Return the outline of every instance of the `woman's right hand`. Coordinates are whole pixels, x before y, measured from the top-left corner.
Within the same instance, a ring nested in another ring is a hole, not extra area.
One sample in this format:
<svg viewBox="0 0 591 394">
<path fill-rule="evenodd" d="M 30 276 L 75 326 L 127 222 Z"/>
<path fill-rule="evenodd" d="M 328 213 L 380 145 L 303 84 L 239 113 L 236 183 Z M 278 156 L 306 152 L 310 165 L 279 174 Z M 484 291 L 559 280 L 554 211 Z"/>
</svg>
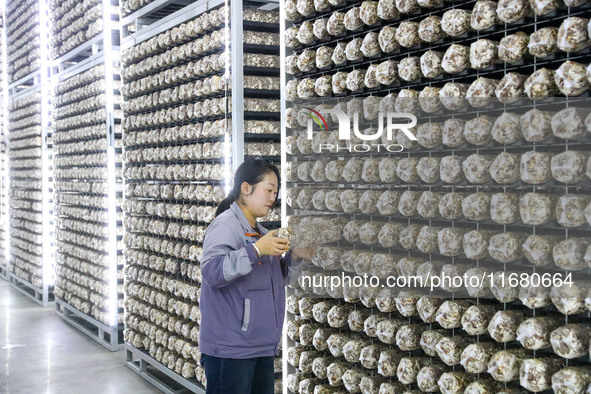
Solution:
<svg viewBox="0 0 591 394">
<path fill-rule="evenodd" d="M 259 250 L 261 255 L 281 255 L 289 250 L 289 242 L 287 239 L 279 238 L 275 236 L 277 230 L 269 231 L 269 232 L 254 243 Z"/>
</svg>

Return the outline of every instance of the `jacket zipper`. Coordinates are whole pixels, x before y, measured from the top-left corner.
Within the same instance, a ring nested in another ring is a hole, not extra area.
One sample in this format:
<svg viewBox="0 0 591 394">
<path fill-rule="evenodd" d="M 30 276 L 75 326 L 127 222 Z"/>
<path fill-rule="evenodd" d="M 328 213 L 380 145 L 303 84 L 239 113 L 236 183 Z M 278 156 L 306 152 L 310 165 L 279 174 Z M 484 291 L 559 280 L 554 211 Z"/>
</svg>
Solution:
<svg viewBox="0 0 591 394">
<path fill-rule="evenodd" d="M 272 273 L 271 277 L 272 287 L 273 302 L 275 317 L 275 329 L 276 333 L 275 334 L 275 338 L 277 338 L 278 319 L 277 312 L 277 308 L 275 296 L 275 288 L 273 278 L 274 274 L 273 269 L 274 266 L 272 262 L 274 256 L 270 256 L 271 265 L 270 263 Z"/>
<path fill-rule="evenodd" d="M 275 293 L 275 287 L 273 279 L 274 273 L 273 256 L 268 256 L 269 259 L 271 271 L 271 283 L 272 287 L 273 305 L 275 317 L 275 338 L 277 338 L 278 324 L 278 320 L 276 300 Z M 262 236 L 257 230 L 257 233 L 245 233 L 246 236 L 255 237 L 262 237 Z M 282 276 L 283 278 L 283 274 L 282 272 Z M 277 349 L 277 344 L 276 347 Z"/>
</svg>

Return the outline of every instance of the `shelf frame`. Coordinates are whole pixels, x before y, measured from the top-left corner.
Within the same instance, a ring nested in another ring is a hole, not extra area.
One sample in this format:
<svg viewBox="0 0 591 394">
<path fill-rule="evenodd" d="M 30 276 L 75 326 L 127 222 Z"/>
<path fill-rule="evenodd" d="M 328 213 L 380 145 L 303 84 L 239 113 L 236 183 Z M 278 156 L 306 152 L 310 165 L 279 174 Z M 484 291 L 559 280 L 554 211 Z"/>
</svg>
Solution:
<svg viewBox="0 0 591 394">
<path fill-rule="evenodd" d="M 42 187 L 43 205 L 42 209 L 43 231 L 43 292 L 48 295 L 54 284 L 54 233 L 53 227 L 54 223 L 53 216 L 53 169 L 52 162 L 51 113 L 52 109 L 51 100 L 51 90 L 50 43 L 50 13 L 49 0 L 40 0 L 40 25 L 41 37 L 40 41 L 41 51 L 41 103 L 42 111 L 41 116 L 43 132 L 42 139 Z"/>
<path fill-rule="evenodd" d="M 226 85 L 226 96 L 232 95 L 232 114 L 227 111 L 221 118 L 231 122 L 232 126 L 226 123 L 225 133 L 220 137 L 224 142 L 224 177 L 218 181 L 166 181 L 167 184 L 214 184 L 224 186 L 228 194 L 231 181 L 231 175 L 244 160 L 244 119 L 252 119 L 252 113 L 244 112 L 243 63 L 243 52 L 253 49 L 243 45 L 243 27 L 248 28 L 242 19 L 244 7 L 255 7 L 265 10 L 276 10 L 279 6 L 279 1 L 240 0 L 232 3 L 222 29 L 226 44 L 222 54 L 225 58 L 226 68 L 223 73 Z M 125 51 L 202 14 L 223 5 L 230 6 L 230 0 L 199 0 L 194 3 L 157 21 L 144 21 L 142 28 L 132 34 L 129 28 L 134 19 L 146 18 L 152 12 L 148 6 L 121 20 L 122 32 L 121 50 Z M 137 348 L 126 342 L 124 346 L 127 360 L 127 366 L 147 381 L 166 393 L 175 394 L 187 392 L 204 393 L 203 387 L 194 379 L 185 379 L 150 356 L 145 350 Z M 124 183 L 132 185 L 140 182 L 148 184 L 160 184 L 163 180 L 149 180 L 125 179 Z M 271 114 L 261 113 L 257 115 L 263 119 L 279 120 L 278 111 Z M 166 382 L 169 378 L 186 389 L 180 391 Z M 163 256 L 167 255 L 145 250 L 150 254 Z M 163 1 L 154 1 L 161 6 L 169 2 Z M 143 149 L 145 146 L 135 146 L 130 149 Z M 155 373 L 164 374 L 165 379 L 158 377 Z M 202 224 L 186 220 L 182 223 Z M 168 218 L 153 218 L 160 220 L 171 220 Z M 137 233 L 125 231 L 132 236 Z M 241 87 L 236 89 L 229 89 L 234 86 Z M 230 64 L 233 71 L 230 76 Z M 152 237 L 157 237 L 152 234 L 146 234 Z M 273 47 L 277 52 L 279 47 Z M 124 170 L 127 164 L 123 163 Z M 135 216 L 140 214 L 129 214 Z"/>
<path fill-rule="evenodd" d="M 283 197 L 287 191 L 286 165 L 281 165 L 281 179 L 280 192 L 279 196 L 281 205 L 281 227 L 288 227 L 287 214 L 288 210 L 287 199 Z M 286 141 L 288 131 L 286 124 L 287 103 L 285 89 L 281 89 L 280 94 L 280 129 L 281 141 Z M 283 394 L 290 394 L 287 384 L 289 374 L 296 372 L 295 368 L 288 363 L 286 357 L 282 357 L 282 390 Z M 286 31 L 293 24 L 286 19 L 285 2 L 280 2 L 279 6 L 280 32 Z M 282 343 L 282 348 L 285 353 L 292 344 L 290 339 L 287 335 L 286 330 L 283 330 L 281 339 Z M 280 64 L 285 64 L 287 48 L 285 44 L 285 40 L 280 40 Z M 287 162 L 287 148 L 285 143 L 281 143 L 281 150 L 280 155 L 282 164 Z M 287 79 L 287 75 L 284 67 L 281 67 L 279 76 L 281 86 L 285 86 Z M 296 292 L 290 287 L 286 287 L 286 298 Z M 284 319 L 284 327 L 286 327 L 290 316 L 286 311 Z"/>
<path fill-rule="evenodd" d="M 189 380 L 182 377 L 153 358 L 143 350 L 134 347 L 128 343 L 124 343 L 124 347 L 126 355 L 126 365 L 134 372 L 166 394 L 180 394 L 189 393 L 205 394 L 205 389 L 194 381 Z M 157 373 L 171 379 L 186 389 L 183 390 L 177 390 L 171 387 L 157 375 L 148 369 L 148 367 L 155 369 Z"/>
<path fill-rule="evenodd" d="M 121 50 L 124 51 L 165 31 L 200 15 L 225 3 L 228 0 L 200 0 L 192 3 L 189 1 L 187 6 L 159 20 L 143 25 L 134 33 L 130 33 L 128 26 L 134 21 L 140 20 L 151 12 L 153 12 L 152 8 L 158 7 L 162 8 L 173 3 L 178 4 L 182 4 L 184 0 L 158 0 L 139 10 L 135 13 L 125 18 L 121 22 Z"/>
<path fill-rule="evenodd" d="M 119 341 L 120 336 L 122 338 L 123 325 L 113 326 L 108 326 L 80 311 L 63 300 L 56 297 L 55 300 L 56 311 L 58 316 L 67 323 L 71 325 L 81 332 L 85 334 L 109 350 L 113 352 L 117 351 L 123 348 L 123 341 Z"/>
<path fill-rule="evenodd" d="M 98 65 L 105 63 L 106 59 L 106 53 L 103 51 L 82 61 L 71 67 L 66 70 L 55 72 L 58 70 L 54 69 L 52 70 L 53 74 L 57 76 L 57 81 L 61 82 L 75 75 L 79 74 L 92 68 Z M 115 60 L 119 60 L 119 53 L 117 52 L 113 58 Z"/>
<path fill-rule="evenodd" d="M 110 0 L 103 0 L 103 11 L 104 53 L 105 74 L 106 108 L 107 117 L 106 121 L 107 153 L 107 187 L 109 242 L 108 256 L 109 260 L 109 300 L 108 311 L 110 318 L 110 327 L 118 327 L 118 260 L 117 211 L 118 200 L 117 191 L 122 189 L 122 184 L 117 182 L 117 171 L 116 156 L 117 148 L 116 143 L 117 135 L 115 127 L 114 73 L 115 63 L 119 64 L 120 48 L 113 44 L 113 36 L 112 21 L 110 15 L 107 11 L 110 5 Z"/>
<path fill-rule="evenodd" d="M 9 279 L 8 262 L 7 260 L 6 263 L 7 264 L 0 264 L 0 279 L 8 280 Z"/>
<path fill-rule="evenodd" d="M 542 67 L 548 67 L 553 70 L 565 60 L 588 62 L 589 48 L 580 52 L 558 53 L 542 59 L 534 57 L 522 60 L 516 64 L 501 63 L 485 70 L 468 70 L 457 75 L 444 74 L 438 78 L 430 79 L 422 78 L 411 83 L 396 84 L 387 88 L 380 87 L 373 89 L 368 89 L 336 96 L 332 94 L 325 99 L 351 98 L 355 97 L 362 98 L 372 95 L 382 96 L 386 94 L 396 92 L 402 88 L 407 88 L 419 90 L 427 86 L 441 86 L 447 82 L 462 82 L 471 83 L 473 79 L 481 76 L 500 79 L 509 72 L 516 72 L 526 74 L 530 74 L 529 70 L 538 70 Z M 479 39 L 488 38 L 493 39 L 514 33 L 525 28 L 532 28 L 539 31 L 540 27 L 550 24 L 558 26 L 560 21 L 556 24 L 557 14 L 572 16 L 577 16 L 584 13 L 589 13 L 589 3 L 576 8 L 564 7 L 545 16 L 538 15 L 531 19 L 511 24 L 502 24 L 484 31 L 470 32 L 457 38 L 446 39 L 430 44 L 423 43 L 418 47 L 411 49 L 403 48 L 380 58 L 380 62 L 391 59 L 396 60 L 412 56 L 419 56 L 429 50 L 446 50 L 452 43 L 469 45 Z M 472 146 L 464 147 L 408 150 L 406 148 L 400 158 L 410 157 L 435 156 L 448 149 L 450 155 L 460 155 L 466 157 L 472 153 L 481 154 L 506 151 L 510 152 L 521 151 L 524 147 L 511 144 L 505 147 L 493 146 L 489 145 L 484 147 Z M 307 73 L 296 74 L 297 79 L 308 77 L 314 78 L 323 75 L 332 74 L 336 71 L 348 71 L 356 69 L 363 69 L 370 65 L 377 58 L 366 58 L 355 62 L 347 62 L 344 66 L 328 68 Z M 584 236 L 582 231 L 589 232 L 587 223 L 578 228 L 557 228 L 551 229 L 544 226 L 526 225 L 528 234 L 543 234 L 551 231 L 566 238 Z M 446 223 L 446 226 L 462 228 L 464 219 L 457 220 L 451 219 L 447 220 L 420 218 L 416 217 L 404 218 L 399 222 L 418 223 L 426 226 L 433 227 L 440 223 Z M 536 267 L 529 264 L 521 265 L 525 259 L 520 262 L 505 263 L 495 262 L 496 266 L 495 271 L 524 270 L 529 273 L 538 273 L 543 272 L 550 267 Z M 415 257 L 421 256 L 425 261 L 429 261 L 443 258 L 452 264 L 464 263 L 465 256 L 454 256 L 450 258 L 442 255 L 439 251 L 422 255 L 418 254 L 419 250 L 415 248 L 409 251 L 404 251 L 404 255 Z M 504 309 L 524 309 L 535 317 L 540 311 L 543 315 L 549 311 L 556 312 L 555 305 L 547 307 L 528 309 L 518 301 L 518 305 L 500 301 L 492 298 L 494 305 Z M 432 14 L 439 14 L 447 8 L 457 8 L 456 4 L 448 4 L 442 8 L 425 9 L 399 19 L 403 20 L 414 20 L 419 21 Z M 473 108 L 469 107 L 464 111 L 454 113 L 443 111 L 447 116 L 464 118 L 469 112 L 475 118 L 482 115 L 487 115 L 494 111 L 485 107 Z M 365 36 L 369 31 L 377 31 L 385 26 L 397 26 L 399 20 L 388 21 L 347 34 L 347 39 Z M 449 185 L 450 192 L 458 192 L 467 191 L 471 192 L 490 191 L 489 186 L 473 183 L 466 185 Z M 439 191 L 440 185 L 436 185 L 418 181 L 417 185 L 401 186 L 400 191 L 409 190 Z M 588 144 L 588 137 L 583 140 L 557 142 L 565 150 L 578 149 L 586 151 L 589 147 L 580 143 Z M 553 182 L 553 187 L 564 188 L 564 195 L 570 191 L 578 193 L 585 190 L 589 191 L 589 179 L 573 185 L 556 186 Z M 328 40 L 321 40 L 312 45 L 301 46 L 296 49 L 298 53 L 305 49 L 315 49 L 322 45 L 328 45 L 341 41 L 344 37 L 332 37 Z M 515 192 L 522 192 L 523 183 L 519 181 L 519 185 L 495 185 L 496 191 L 508 193 Z M 533 142 L 531 149 L 546 152 L 548 148 L 555 149 L 557 145 L 552 141 Z M 495 224 L 502 233 L 518 230 L 525 230 L 518 223 L 509 224 Z M 367 159 L 379 156 L 375 151 L 368 153 L 348 155 L 348 151 L 340 157 Z M 575 97 L 561 97 L 567 107 L 582 103 L 581 96 Z M 303 158 L 303 162 L 330 158 L 337 159 L 336 155 L 321 154 Z M 444 116 L 437 114 L 425 114 L 422 119 L 426 121 L 440 121 Z M 532 101 L 531 107 L 544 110 L 548 99 Z M 526 185 L 528 189 L 532 188 L 534 193 L 546 192 L 547 185 Z M 471 265 L 477 267 L 485 267 L 491 262 L 483 259 L 469 261 Z M 323 213 L 288 208 L 287 212 L 306 215 Z M 477 230 L 488 229 L 490 224 L 473 220 L 472 224 Z M 512 109 L 524 109 L 514 104 L 501 104 L 501 110 L 508 113 Z M 282 32 L 293 25 L 289 22 L 285 22 L 285 9 L 281 12 Z M 342 210 L 327 217 L 352 217 L 357 220 L 358 215 L 346 215 Z M 303 20 L 310 21 L 329 15 L 327 10 L 326 13 L 318 13 Z M 355 5 L 350 2 L 345 2 L 337 10 L 343 12 Z M 452 299 L 468 295 L 459 293 L 446 293 L 444 297 Z M 562 315 L 564 324 L 572 323 L 573 315 Z M 284 333 L 284 349 L 296 344 L 292 341 L 286 338 Z M 283 115 L 281 129 L 283 137 L 287 137 L 284 117 Z M 462 3 L 462 8 L 472 9 L 472 1 Z M 366 246 L 367 251 L 376 252 L 376 244 Z M 341 190 L 346 185 L 338 184 L 333 184 L 329 187 Z M 482 341 L 483 335 L 470 336 L 478 343 Z M 478 304 L 487 297 L 470 297 Z M 284 64 L 286 51 L 282 41 L 282 64 Z M 282 93 L 282 115 L 285 114 L 285 98 Z M 375 220 L 375 216 L 365 215 L 359 215 L 363 219 Z M 589 318 L 589 311 L 575 317 L 575 321 L 580 317 Z M 358 243 L 346 245 L 359 250 L 362 245 Z M 281 82 L 285 87 L 286 75 L 282 69 Z M 318 188 L 326 188 L 326 183 L 314 183 Z M 318 268 L 318 272 L 329 272 L 325 269 L 309 265 L 308 267 Z M 298 186 L 309 187 L 311 183 L 298 183 Z M 343 243 L 335 243 L 333 246 L 343 248 Z M 564 274 L 569 272 L 563 269 L 555 268 Z M 458 336 L 458 331 L 452 331 L 451 336 Z M 370 185 L 368 189 L 354 188 L 358 190 L 369 190 L 374 188 Z M 288 365 L 292 373 L 298 369 Z M 578 273 L 589 274 L 588 269 Z M 470 375 L 476 379 L 483 379 L 479 376 Z M 573 365 L 567 358 L 566 365 Z M 546 351 L 538 352 L 538 355 L 546 354 Z M 331 7 L 330 12 L 336 11 L 335 7 Z M 377 251 L 377 253 L 389 253 L 386 251 Z M 536 358 L 536 349 L 532 356 Z M 284 368 L 284 380 L 287 372 Z M 291 157 L 296 159 L 299 154 Z M 391 189 L 387 184 L 385 189 Z M 589 97 L 588 91 L 584 96 Z M 287 289 L 293 293 L 294 289 Z M 555 269 L 551 263 L 550 268 Z M 584 361 L 588 362 L 588 356 Z M 288 392 L 284 387 L 284 393 Z M 295 319 L 292 314 L 290 318 Z"/>
<path fill-rule="evenodd" d="M 4 234 L 4 239 L 0 247 L 3 251 L 4 260 L 0 262 L 0 278 L 8 281 L 10 269 L 9 264 L 10 260 L 9 255 L 10 234 L 9 211 L 9 183 L 8 160 L 8 91 L 7 54 L 6 48 L 7 48 L 6 30 L 3 26 L 0 30 L 1 49 L 3 47 L 0 63 L 0 71 L 2 83 L 0 92 L 1 98 L 1 118 L 0 145 L 2 149 L 0 153 L 1 157 L 0 198 L 0 225 Z M 4 2 L 0 5 L 2 8 L 0 11 L 5 16 L 5 6 Z"/>
<path fill-rule="evenodd" d="M 9 272 L 9 280 L 10 286 L 20 292 L 28 298 L 34 302 L 41 306 L 46 307 L 53 301 L 51 295 L 44 288 L 39 288 L 35 286 L 14 274 Z"/>
<path fill-rule="evenodd" d="M 38 70 L 8 85 L 8 94 L 11 96 L 15 96 L 19 93 L 24 91 L 32 87 L 37 86 L 41 84 L 41 78 L 42 70 Z"/>
<path fill-rule="evenodd" d="M 118 17 L 113 18 L 111 0 L 102 0 L 103 15 L 102 16 L 103 28 L 100 34 L 51 62 L 51 73 L 53 85 L 78 75 L 96 66 L 104 65 L 105 71 L 104 76 L 98 79 L 105 80 L 105 90 L 106 102 L 104 108 L 107 116 L 102 121 L 105 133 L 107 160 L 105 164 L 107 172 L 106 179 L 95 181 L 106 182 L 107 204 L 105 208 L 108 220 L 99 222 L 108 226 L 107 249 L 103 251 L 107 256 L 109 271 L 107 302 L 106 311 L 109 317 L 109 324 L 101 323 L 87 314 L 78 310 L 63 300 L 59 300 L 59 305 L 56 305 L 57 314 L 67 322 L 91 337 L 111 351 L 116 351 L 122 349 L 122 341 L 119 341 L 119 332 L 123 329 L 123 325 L 118 323 L 118 304 L 120 297 L 117 290 L 119 265 L 117 260 L 119 255 L 118 240 L 118 226 L 122 227 L 117 215 L 118 204 L 117 195 L 123 189 L 116 175 L 117 169 L 116 156 L 121 150 L 116 143 L 121 136 L 116 127 L 115 100 L 115 85 L 114 68 L 119 65 L 120 57 L 118 22 Z M 66 194 L 85 195 L 89 193 L 65 191 Z M 54 158 L 65 156 L 70 154 L 54 154 Z M 79 324 L 79 319 L 83 319 L 86 324 Z M 72 316 L 78 317 L 77 321 L 73 321 Z M 75 181 L 88 181 L 80 178 Z M 106 334 L 110 335 L 107 341 Z M 89 330 L 88 326 L 95 328 Z"/>
<path fill-rule="evenodd" d="M 227 43 L 227 47 L 231 47 L 231 60 L 232 70 L 231 74 L 232 96 L 232 132 L 231 172 L 233 175 L 244 160 L 244 88 L 234 89 L 234 87 L 243 87 L 244 78 L 243 61 L 244 48 L 243 39 L 243 22 L 242 18 L 243 12 L 243 1 L 237 1 L 232 3 L 231 9 L 230 34 L 231 32 L 230 43 Z"/>
<path fill-rule="evenodd" d="M 7 85 L 7 103 L 22 99 L 34 94 L 40 94 L 41 115 L 41 132 L 39 136 L 42 140 L 41 149 L 41 191 L 42 195 L 41 222 L 35 222 L 41 224 L 43 241 L 42 248 L 43 252 L 41 269 L 42 287 L 38 288 L 10 271 L 9 274 L 10 285 L 43 307 L 47 307 L 53 298 L 53 234 L 52 227 L 53 223 L 52 206 L 53 201 L 52 194 L 51 138 L 50 123 L 51 105 L 50 96 L 49 33 L 49 0 L 39 0 L 39 36 L 40 68 L 36 71 Z M 12 255 L 12 247 L 9 240 L 8 255 L 8 265 Z M 11 151 L 7 142 L 7 152 Z M 8 168 L 10 168 L 10 162 L 7 158 Z M 9 174 L 8 185 L 11 178 Z M 9 271 L 13 270 L 9 266 Z"/>
<path fill-rule="evenodd" d="M 59 74 L 88 60 L 99 57 L 117 47 L 117 40 L 119 33 L 119 29 L 117 23 L 119 19 L 118 13 L 112 12 L 113 8 L 112 2 L 107 0 L 102 0 L 103 12 L 102 16 L 103 28 L 99 34 L 73 49 L 55 59 L 50 61 L 52 75 Z"/>
<path fill-rule="evenodd" d="M 150 21 L 158 20 L 154 14 L 160 11 L 164 11 L 167 7 L 172 7 L 176 8 L 176 6 L 185 7 L 193 3 L 191 0 L 156 0 L 125 17 L 121 21 L 121 31 L 123 35 L 122 38 L 136 33 L 144 27 L 150 25 Z M 129 28 L 133 26 L 134 30 Z"/>
<path fill-rule="evenodd" d="M 53 61 L 52 62 L 52 74 L 60 74 L 70 70 L 71 68 L 76 67 L 82 63 L 86 64 L 87 62 L 105 55 L 108 50 L 107 48 L 119 48 L 114 45 L 107 45 L 107 36 L 104 32 L 95 37 L 90 41 L 76 48 L 70 52 Z M 77 62 L 71 61 L 78 56 L 83 56 L 85 57 Z M 79 72 L 74 72 L 73 75 Z"/>
</svg>

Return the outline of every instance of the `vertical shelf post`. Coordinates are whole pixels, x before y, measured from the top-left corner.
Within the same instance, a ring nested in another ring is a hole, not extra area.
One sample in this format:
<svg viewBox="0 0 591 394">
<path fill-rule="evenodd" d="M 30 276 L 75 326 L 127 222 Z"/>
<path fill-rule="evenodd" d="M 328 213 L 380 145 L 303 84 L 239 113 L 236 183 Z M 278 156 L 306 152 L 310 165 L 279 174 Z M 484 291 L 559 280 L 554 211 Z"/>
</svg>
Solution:
<svg viewBox="0 0 591 394">
<path fill-rule="evenodd" d="M 243 46 L 243 22 L 242 18 L 243 12 L 243 2 L 241 0 L 231 2 L 231 13 L 230 26 L 231 38 L 230 42 L 231 52 L 231 67 L 232 89 L 231 93 L 232 101 L 232 108 L 231 112 L 232 116 L 232 150 L 231 154 L 232 162 L 232 175 L 244 160 L 244 95 Z"/>
</svg>

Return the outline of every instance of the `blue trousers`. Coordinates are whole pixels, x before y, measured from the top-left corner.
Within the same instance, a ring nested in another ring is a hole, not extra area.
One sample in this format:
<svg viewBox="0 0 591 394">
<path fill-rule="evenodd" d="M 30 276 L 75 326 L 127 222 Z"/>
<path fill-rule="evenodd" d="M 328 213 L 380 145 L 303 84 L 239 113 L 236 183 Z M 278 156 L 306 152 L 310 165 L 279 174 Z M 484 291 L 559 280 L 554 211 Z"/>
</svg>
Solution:
<svg viewBox="0 0 591 394">
<path fill-rule="evenodd" d="M 201 363 L 204 368 L 207 381 L 206 394 L 274 394 L 274 357 L 265 357 L 246 359 L 233 359 L 216 357 L 202 354 Z"/>
</svg>

